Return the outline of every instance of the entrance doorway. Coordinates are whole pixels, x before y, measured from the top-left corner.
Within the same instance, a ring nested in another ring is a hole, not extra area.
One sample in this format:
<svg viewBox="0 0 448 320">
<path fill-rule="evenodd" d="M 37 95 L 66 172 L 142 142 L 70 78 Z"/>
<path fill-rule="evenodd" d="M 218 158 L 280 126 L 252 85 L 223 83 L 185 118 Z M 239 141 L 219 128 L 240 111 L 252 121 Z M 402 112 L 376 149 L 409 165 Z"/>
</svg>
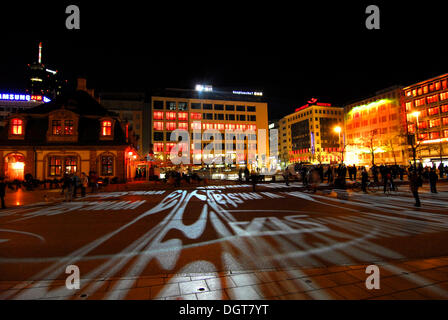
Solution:
<svg viewBox="0 0 448 320">
<path fill-rule="evenodd" d="M 9 153 L 5 158 L 5 177 L 6 179 L 11 181 L 18 180 L 24 180 L 24 175 L 25 159 L 23 155 L 19 153 Z"/>
</svg>

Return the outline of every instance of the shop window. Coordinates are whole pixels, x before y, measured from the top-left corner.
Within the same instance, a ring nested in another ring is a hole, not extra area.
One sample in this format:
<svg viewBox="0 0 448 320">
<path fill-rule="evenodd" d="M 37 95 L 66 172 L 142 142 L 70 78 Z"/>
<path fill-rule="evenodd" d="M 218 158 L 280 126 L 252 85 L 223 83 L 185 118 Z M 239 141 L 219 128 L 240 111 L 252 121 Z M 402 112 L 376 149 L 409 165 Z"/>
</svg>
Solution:
<svg viewBox="0 0 448 320">
<path fill-rule="evenodd" d="M 101 175 L 104 176 L 112 176 L 113 174 L 113 156 L 109 155 L 103 155 L 105 156 L 101 156 Z"/>
<path fill-rule="evenodd" d="M 65 174 L 69 174 L 76 173 L 77 171 L 77 158 L 75 157 L 66 157 L 65 160 Z"/>
<path fill-rule="evenodd" d="M 440 133 L 438 132 L 431 132 L 430 135 L 430 139 L 439 139 L 440 137 Z"/>
<path fill-rule="evenodd" d="M 5 164 L 5 175 L 6 179 L 11 181 L 16 180 L 24 180 L 25 159 L 23 155 L 18 153 L 11 153 L 6 156 L 4 160 L 5 161 L 4 166 Z"/>
</svg>

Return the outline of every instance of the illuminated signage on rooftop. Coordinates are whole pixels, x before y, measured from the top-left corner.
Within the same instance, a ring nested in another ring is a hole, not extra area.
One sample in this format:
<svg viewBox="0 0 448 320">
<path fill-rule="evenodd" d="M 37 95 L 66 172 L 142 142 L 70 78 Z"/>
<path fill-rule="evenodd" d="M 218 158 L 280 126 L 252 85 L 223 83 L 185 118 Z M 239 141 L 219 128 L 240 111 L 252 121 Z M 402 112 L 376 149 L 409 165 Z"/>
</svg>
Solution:
<svg viewBox="0 0 448 320">
<path fill-rule="evenodd" d="M 307 108 L 311 106 L 319 106 L 326 107 L 330 107 L 333 105 L 330 103 L 328 103 L 316 102 L 319 101 L 315 98 L 313 98 L 309 100 L 307 104 L 300 107 L 296 109 L 295 108 L 295 112 L 297 112 L 303 109 Z"/>
<path fill-rule="evenodd" d="M 195 86 L 195 90 L 199 92 L 211 92 L 213 91 L 213 87 L 210 85 L 206 85 L 198 84 Z"/>
<path fill-rule="evenodd" d="M 263 96 L 263 92 L 255 91 L 232 91 L 233 94 L 242 95 L 248 95 L 259 96 Z"/>
<path fill-rule="evenodd" d="M 39 102 L 43 101 L 45 103 L 52 101 L 48 98 L 44 96 L 39 95 L 19 94 L 4 93 L 0 93 L 0 100 L 15 101 L 34 101 Z"/>
</svg>

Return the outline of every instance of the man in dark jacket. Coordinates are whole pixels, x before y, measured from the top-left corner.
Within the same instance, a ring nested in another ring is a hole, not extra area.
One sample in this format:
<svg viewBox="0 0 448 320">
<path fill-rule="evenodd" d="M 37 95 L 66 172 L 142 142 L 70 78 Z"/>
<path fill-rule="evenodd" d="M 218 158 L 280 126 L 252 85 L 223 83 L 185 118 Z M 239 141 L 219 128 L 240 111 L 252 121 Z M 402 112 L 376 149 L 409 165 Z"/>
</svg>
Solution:
<svg viewBox="0 0 448 320">
<path fill-rule="evenodd" d="M 435 168 L 432 168 L 429 174 L 429 181 L 430 185 L 431 193 L 437 193 L 436 186 L 436 184 L 438 180 L 438 177 Z"/>
<path fill-rule="evenodd" d="M 5 203 L 6 185 L 5 180 L 4 182 L 4 177 L 0 177 L 0 192 L 1 204 L 1 208 L 4 209 L 6 208 Z"/>
<path fill-rule="evenodd" d="M 365 168 L 365 167 L 362 168 L 361 179 L 361 187 L 363 192 L 366 193 L 367 193 L 367 189 L 368 178 L 368 174 Z"/>
<path fill-rule="evenodd" d="M 413 172 L 412 170 L 409 177 L 410 185 L 410 189 L 416 201 L 415 205 L 416 207 L 420 207 L 421 205 L 418 192 L 418 188 L 421 187 L 422 183 L 422 179 L 414 169 Z"/>
</svg>

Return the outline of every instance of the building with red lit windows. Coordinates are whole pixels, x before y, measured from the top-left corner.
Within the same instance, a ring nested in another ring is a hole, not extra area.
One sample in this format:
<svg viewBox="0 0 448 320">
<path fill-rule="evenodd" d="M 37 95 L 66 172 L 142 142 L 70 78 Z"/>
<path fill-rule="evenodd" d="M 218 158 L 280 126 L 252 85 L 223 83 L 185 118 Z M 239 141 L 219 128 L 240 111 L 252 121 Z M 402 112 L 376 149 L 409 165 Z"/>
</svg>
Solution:
<svg viewBox="0 0 448 320">
<path fill-rule="evenodd" d="M 191 144 L 190 148 L 191 158 L 190 163 L 201 163 L 200 168 L 203 164 L 204 157 L 222 157 L 223 161 L 227 153 L 234 159 L 232 167 L 251 166 L 247 161 L 247 148 L 258 148 L 258 129 L 265 129 L 268 133 L 268 126 L 267 103 L 262 101 L 262 92 L 240 91 L 230 91 L 214 90 L 209 86 L 195 90 L 177 89 L 167 89 L 153 92 L 151 99 L 151 107 L 152 125 L 151 130 L 152 150 L 156 158 L 166 166 L 170 166 L 170 152 L 176 144 L 170 140 L 171 134 L 174 130 L 179 129 L 188 131 Z M 256 132 L 255 136 L 247 137 L 244 144 L 245 157 L 237 160 L 236 148 L 236 139 L 231 146 L 226 144 L 225 130 L 252 130 Z M 213 129 L 219 131 L 223 139 L 220 153 L 213 152 L 209 155 L 204 155 L 203 150 L 211 141 L 202 141 L 202 132 Z M 216 164 L 215 167 L 224 167 L 224 164 Z M 268 152 L 269 142 L 267 138 L 266 147 Z M 233 148 L 231 152 L 225 151 Z"/>
<path fill-rule="evenodd" d="M 448 166 L 448 74 L 444 74 L 439 76 L 408 86 L 403 89 L 404 98 L 402 107 L 406 116 L 406 129 L 408 134 L 412 137 L 416 147 L 416 160 L 421 162 L 425 165 L 431 165 L 434 163 L 437 167 L 442 160 Z M 410 150 L 410 158 L 412 159 L 414 151 Z"/>
</svg>

